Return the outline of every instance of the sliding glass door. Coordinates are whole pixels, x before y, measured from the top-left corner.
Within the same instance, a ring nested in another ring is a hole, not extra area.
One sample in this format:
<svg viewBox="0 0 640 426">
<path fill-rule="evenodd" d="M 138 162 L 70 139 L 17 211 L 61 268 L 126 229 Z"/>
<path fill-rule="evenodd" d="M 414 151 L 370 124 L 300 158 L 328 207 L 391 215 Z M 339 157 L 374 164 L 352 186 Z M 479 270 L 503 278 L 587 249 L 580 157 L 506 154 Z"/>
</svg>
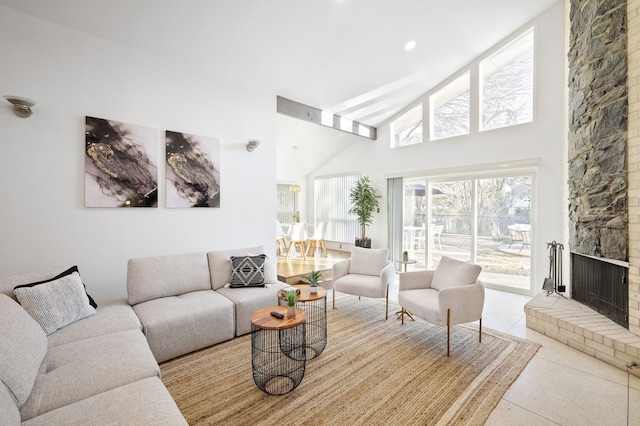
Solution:
<svg viewBox="0 0 640 426">
<path fill-rule="evenodd" d="M 531 252 L 532 228 L 531 223 L 532 175 L 514 175 L 508 176 L 440 180 L 416 179 L 404 179 L 404 194 L 403 250 L 409 252 L 409 257 L 417 261 L 416 268 L 435 269 L 443 256 L 476 263 L 483 267 L 480 278 L 487 286 L 526 291 L 530 289 Z"/>
</svg>

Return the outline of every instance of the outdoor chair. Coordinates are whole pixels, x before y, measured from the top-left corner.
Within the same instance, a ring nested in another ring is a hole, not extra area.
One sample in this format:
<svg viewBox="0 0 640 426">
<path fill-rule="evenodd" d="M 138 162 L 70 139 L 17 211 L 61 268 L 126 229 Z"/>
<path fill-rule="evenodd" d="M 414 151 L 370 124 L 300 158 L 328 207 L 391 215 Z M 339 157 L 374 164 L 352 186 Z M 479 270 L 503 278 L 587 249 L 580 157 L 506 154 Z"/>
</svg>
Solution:
<svg viewBox="0 0 640 426">
<path fill-rule="evenodd" d="M 484 301 L 484 286 L 477 279 L 481 271 L 481 266 L 460 261 L 444 256 L 443 255 L 436 270 L 418 270 L 400 273 L 398 301 L 402 309 L 402 325 L 406 313 L 410 313 L 415 316 L 433 324 L 447 326 L 447 356 L 450 357 L 450 337 L 451 325 L 472 322 L 479 320 L 479 341 L 482 342 L 482 316 Z"/>
</svg>

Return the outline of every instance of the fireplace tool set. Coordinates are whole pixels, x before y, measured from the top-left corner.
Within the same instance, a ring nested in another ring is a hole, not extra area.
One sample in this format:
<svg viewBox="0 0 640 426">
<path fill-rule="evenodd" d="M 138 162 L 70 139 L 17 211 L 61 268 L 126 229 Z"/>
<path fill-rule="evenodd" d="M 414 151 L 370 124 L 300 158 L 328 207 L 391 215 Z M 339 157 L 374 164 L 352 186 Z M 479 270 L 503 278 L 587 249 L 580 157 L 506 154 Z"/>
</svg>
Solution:
<svg viewBox="0 0 640 426">
<path fill-rule="evenodd" d="M 557 243 L 555 240 L 550 243 L 546 243 L 549 250 L 550 267 L 549 265 L 549 277 L 545 278 L 542 289 L 546 292 L 547 296 L 556 293 L 563 297 L 562 293 L 566 292 L 566 286 L 563 285 L 562 268 L 563 258 L 562 253 L 564 248 L 563 244 Z"/>
</svg>

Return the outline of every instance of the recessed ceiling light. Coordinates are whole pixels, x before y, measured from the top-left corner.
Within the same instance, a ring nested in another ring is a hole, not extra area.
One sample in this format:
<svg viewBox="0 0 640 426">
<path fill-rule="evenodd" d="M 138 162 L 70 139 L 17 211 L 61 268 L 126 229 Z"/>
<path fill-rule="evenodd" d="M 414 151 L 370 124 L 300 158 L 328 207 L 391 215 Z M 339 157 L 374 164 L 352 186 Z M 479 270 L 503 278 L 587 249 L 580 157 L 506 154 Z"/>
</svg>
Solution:
<svg viewBox="0 0 640 426">
<path fill-rule="evenodd" d="M 412 41 L 407 42 L 404 47 L 405 51 L 412 51 L 416 46 L 416 41 L 414 40 L 410 40 Z"/>
</svg>

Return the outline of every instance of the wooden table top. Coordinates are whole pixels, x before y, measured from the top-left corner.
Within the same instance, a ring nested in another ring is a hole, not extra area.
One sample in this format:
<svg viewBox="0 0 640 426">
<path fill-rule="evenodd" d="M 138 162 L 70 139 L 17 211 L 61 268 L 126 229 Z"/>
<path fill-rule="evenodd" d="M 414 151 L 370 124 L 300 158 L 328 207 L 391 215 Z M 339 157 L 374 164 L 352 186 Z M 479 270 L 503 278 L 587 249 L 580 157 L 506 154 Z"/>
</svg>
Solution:
<svg viewBox="0 0 640 426">
<path fill-rule="evenodd" d="M 306 313 L 303 309 L 296 308 L 296 318 L 287 318 L 287 306 L 271 306 L 259 310 L 253 313 L 251 317 L 251 323 L 255 326 L 262 329 L 277 330 L 291 328 L 301 324 L 306 318 Z M 275 317 L 270 314 L 273 310 L 284 315 L 284 318 L 280 319 Z"/>
<path fill-rule="evenodd" d="M 319 300 L 326 297 L 327 293 L 326 289 L 320 286 L 317 287 L 317 293 L 311 293 L 309 284 L 297 284 L 290 286 L 299 289 L 300 293 L 297 297 L 297 301 L 304 302 L 308 302 L 312 301 Z M 285 300 L 281 289 L 278 293 L 278 297 L 282 300 Z"/>
</svg>

